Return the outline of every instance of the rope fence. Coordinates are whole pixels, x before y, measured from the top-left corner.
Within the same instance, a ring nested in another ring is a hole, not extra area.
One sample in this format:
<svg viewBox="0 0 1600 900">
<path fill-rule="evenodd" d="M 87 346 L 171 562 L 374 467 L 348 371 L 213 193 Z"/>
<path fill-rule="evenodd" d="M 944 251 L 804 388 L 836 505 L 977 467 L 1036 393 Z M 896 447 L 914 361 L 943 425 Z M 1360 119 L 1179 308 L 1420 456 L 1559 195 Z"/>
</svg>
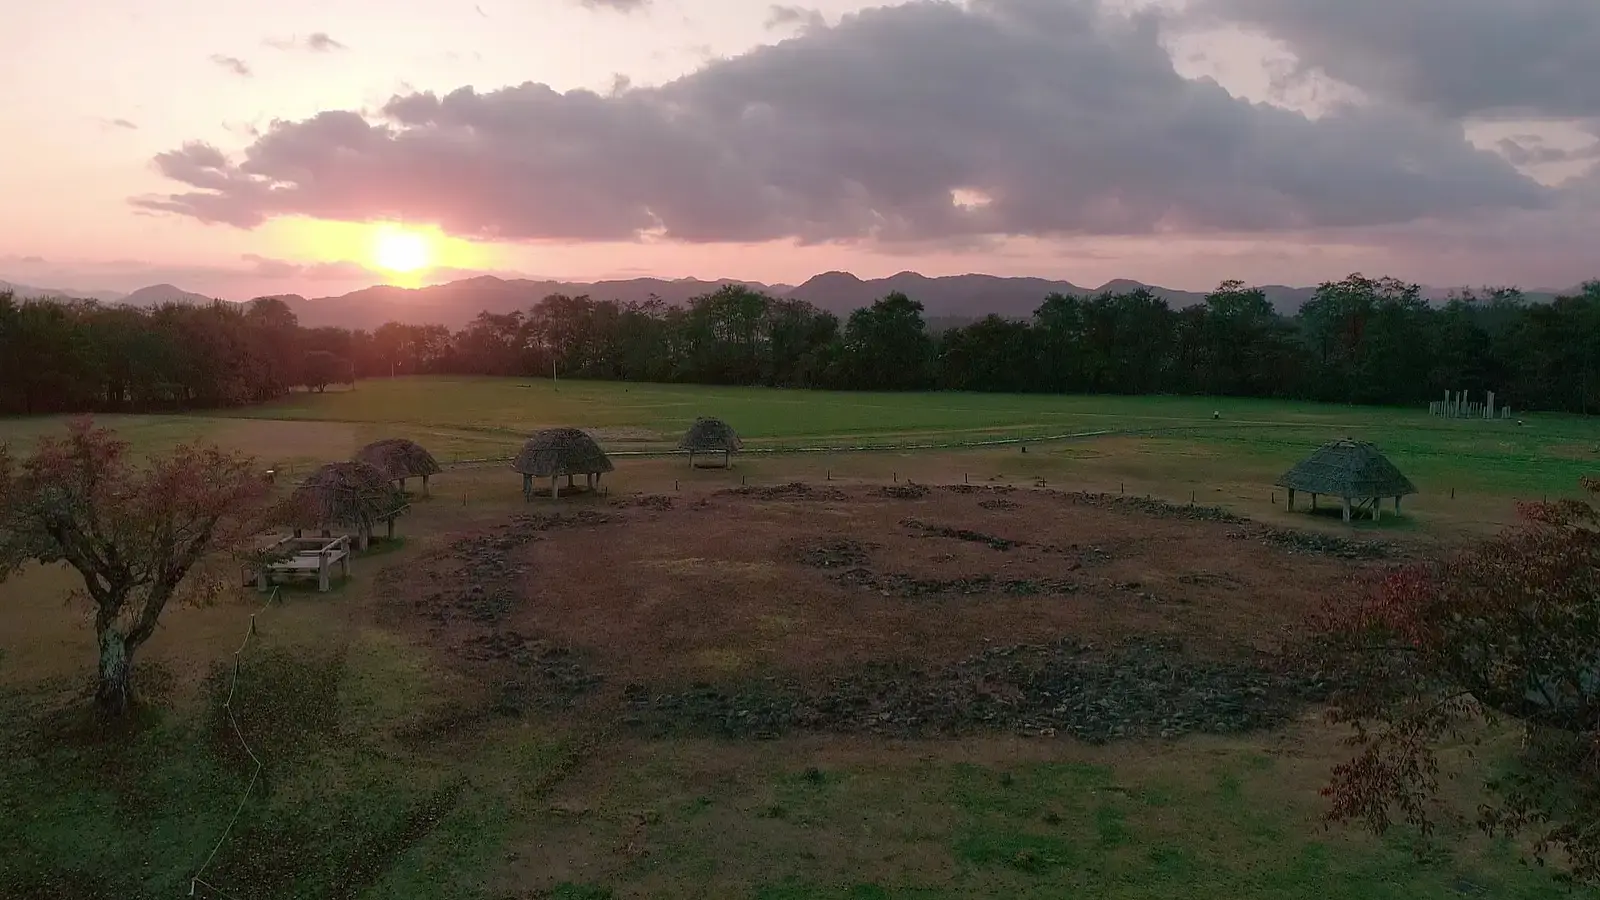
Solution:
<svg viewBox="0 0 1600 900">
<path fill-rule="evenodd" d="M 275 586 L 260 610 L 251 613 L 246 634 L 239 647 L 234 652 L 228 694 L 224 707 L 230 725 L 241 746 L 252 762 L 254 767 L 232 816 L 210 852 L 190 880 L 188 896 L 197 897 L 197 888 L 203 887 L 214 895 L 229 900 L 234 899 L 221 889 L 203 878 L 217 854 L 226 842 L 244 809 L 263 770 L 264 764 L 245 739 L 234 712 L 233 706 L 242 665 L 242 655 L 258 632 L 256 615 L 269 609 L 279 596 L 279 589 Z"/>
</svg>

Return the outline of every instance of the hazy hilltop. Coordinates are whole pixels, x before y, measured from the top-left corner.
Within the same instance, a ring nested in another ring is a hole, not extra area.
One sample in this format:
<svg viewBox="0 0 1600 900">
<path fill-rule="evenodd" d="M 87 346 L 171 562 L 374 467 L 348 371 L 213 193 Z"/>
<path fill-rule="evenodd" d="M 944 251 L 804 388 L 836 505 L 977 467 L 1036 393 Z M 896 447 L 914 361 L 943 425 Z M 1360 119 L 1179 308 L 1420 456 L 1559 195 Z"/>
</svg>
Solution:
<svg viewBox="0 0 1600 900">
<path fill-rule="evenodd" d="M 774 296 L 800 299 L 843 317 L 893 292 L 902 292 L 923 304 L 927 318 L 946 323 L 968 321 L 991 313 L 1013 318 L 1026 318 L 1052 293 L 1089 294 L 1148 289 L 1177 309 L 1203 302 L 1206 293 L 1173 289 L 1121 278 L 1096 286 L 1078 285 L 1068 281 L 978 274 L 931 277 L 908 271 L 878 279 L 862 279 L 848 272 L 832 271 L 815 276 L 796 286 L 732 280 L 640 278 L 591 282 L 573 282 L 480 276 L 416 289 L 379 285 L 336 296 L 309 299 L 297 294 L 278 295 L 306 326 L 373 329 L 389 321 L 462 327 L 483 311 L 498 315 L 527 309 L 550 294 L 582 295 L 625 303 L 649 301 L 653 296 L 674 307 L 727 285 L 743 285 Z M 166 283 L 145 287 L 128 294 L 43 289 L 13 284 L 17 295 L 85 298 L 148 307 L 169 303 L 210 303 L 211 297 Z M 1291 316 L 1314 294 L 1315 287 L 1259 286 L 1278 313 Z M 1436 303 L 1448 298 L 1451 289 L 1424 287 L 1424 297 Z M 1549 301 L 1557 292 L 1532 290 L 1526 294 L 1533 301 Z"/>
<path fill-rule="evenodd" d="M 1009 317 L 1029 317 L 1049 293 L 1083 294 L 1148 287 L 1176 308 L 1203 302 L 1205 294 L 1119 280 L 1100 286 L 1082 286 L 1067 281 L 979 274 L 931 277 L 908 271 L 881 279 L 862 279 L 850 273 L 834 271 L 815 276 L 796 286 L 722 279 L 716 280 L 643 278 L 592 282 L 510 279 L 483 276 L 417 289 L 377 286 L 334 297 L 285 299 L 305 326 L 334 326 L 371 329 L 391 320 L 461 327 L 483 310 L 497 315 L 525 309 L 552 293 L 623 302 L 645 302 L 653 296 L 676 307 L 728 284 L 741 284 L 774 296 L 800 299 L 843 317 L 897 290 L 922 303 L 929 319 L 972 319 L 991 313 Z M 1315 289 L 1275 286 L 1264 289 L 1278 311 L 1292 316 Z"/>
<path fill-rule="evenodd" d="M 105 290 L 86 290 L 66 288 L 52 288 L 33 286 L 4 280 L 0 280 L 0 291 L 8 290 L 23 298 L 38 297 L 89 300 L 97 300 L 103 302 L 117 302 L 127 295 L 122 292 Z"/>
<path fill-rule="evenodd" d="M 190 305 L 211 303 L 214 298 L 203 294 L 187 291 L 170 284 L 163 283 L 138 289 L 119 299 L 120 303 L 133 306 L 152 307 L 170 304 Z"/>
</svg>

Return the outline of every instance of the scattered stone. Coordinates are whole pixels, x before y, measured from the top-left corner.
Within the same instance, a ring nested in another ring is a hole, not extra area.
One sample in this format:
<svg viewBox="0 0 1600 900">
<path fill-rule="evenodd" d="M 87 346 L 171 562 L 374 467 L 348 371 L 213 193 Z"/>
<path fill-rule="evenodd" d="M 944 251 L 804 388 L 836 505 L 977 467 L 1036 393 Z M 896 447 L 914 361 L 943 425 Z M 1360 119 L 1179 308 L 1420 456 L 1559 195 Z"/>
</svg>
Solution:
<svg viewBox="0 0 1600 900">
<path fill-rule="evenodd" d="M 589 510 L 515 516 L 486 533 L 458 539 L 445 551 L 459 563 L 454 572 L 434 572 L 435 581 L 444 585 L 415 601 L 423 614 L 441 626 L 459 622 L 474 627 L 456 652 L 470 662 L 510 663 L 514 673 L 496 686 L 492 707 L 497 713 L 515 715 L 529 708 L 566 708 L 602 680 L 567 648 L 501 627 L 520 600 L 520 583 L 528 567 L 511 562 L 509 552 L 538 539 L 541 532 L 559 528 L 590 527 L 615 521 L 616 515 Z M 380 575 L 380 583 L 406 577 L 398 566 L 389 566 Z"/>
<path fill-rule="evenodd" d="M 902 527 L 923 531 L 935 536 L 985 544 L 995 550 L 1006 551 L 1019 547 L 1028 546 L 1025 542 L 999 537 L 965 529 L 931 525 L 914 519 L 906 519 L 899 522 Z"/>
<path fill-rule="evenodd" d="M 761 487 L 755 486 L 746 486 L 721 492 L 741 496 L 752 496 L 761 500 L 844 501 L 848 496 L 842 491 L 835 488 L 816 488 L 802 482 L 793 482 L 781 485 Z"/>
<path fill-rule="evenodd" d="M 907 483 L 881 487 L 880 492 L 881 496 L 898 499 L 920 499 L 930 494 L 930 488 L 907 480 Z"/>
<path fill-rule="evenodd" d="M 1169 640 L 1135 640 L 1108 652 L 1068 640 L 1048 646 L 1024 645 L 992 649 L 952 665 L 919 670 L 900 664 L 874 664 L 831 679 L 825 686 L 809 689 L 794 680 L 779 678 L 719 687 L 700 685 L 686 691 L 654 695 L 639 686 L 624 695 L 637 726 L 666 733 L 676 730 L 738 738 L 796 731 L 879 734 L 893 736 L 946 736 L 999 731 L 1031 735 L 1066 735 L 1094 743 L 1126 738 L 1176 736 L 1193 732 L 1233 734 L 1282 725 L 1304 704 L 1326 698 L 1329 687 L 1315 677 L 1273 670 L 1256 664 L 1203 662 L 1182 658 L 1180 644 Z"/>
<path fill-rule="evenodd" d="M 1079 587 L 1074 583 L 1063 579 L 1000 579 L 988 574 L 952 579 L 923 579 L 900 573 L 878 574 L 864 567 L 854 567 L 836 576 L 841 583 L 876 591 L 882 594 L 910 599 L 949 594 L 963 595 L 1000 594 L 1019 596 L 1062 594 L 1075 592 Z"/>
<path fill-rule="evenodd" d="M 968 484 L 944 485 L 943 489 L 960 494 L 968 494 L 981 493 L 1002 495 L 1012 493 L 1017 489 L 1013 486 L 1007 485 L 983 484 L 978 485 Z"/>
<path fill-rule="evenodd" d="M 633 496 L 618 498 L 611 500 L 609 505 L 615 508 L 643 508 L 658 511 L 669 511 L 675 508 L 674 498 L 663 495 L 633 495 Z"/>
<path fill-rule="evenodd" d="M 1402 549 L 1385 541 L 1348 539 L 1332 535 L 1275 528 L 1262 528 L 1252 532 L 1231 532 L 1227 536 L 1234 539 L 1258 539 L 1270 546 L 1296 554 L 1318 554 L 1353 560 L 1367 560 L 1386 559 L 1404 555 Z"/>
<path fill-rule="evenodd" d="M 1212 521 L 1236 524 L 1246 524 L 1251 521 L 1220 507 L 1195 505 L 1175 504 L 1154 498 L 1086 492 L 1064 492 L 1051 490 L 1044 493 L 1072 502 L 1099 508 L 1124 509 L 1161 518 L 1187 520 Z"/>
<path fill-rule="evenodd" d="M 817 546 L 803 548 L 797 554 L 797 559 L 801 564 L 816 568 L 826 569 L 863 566 L 869 561 L 869 551 L 878 549 L 878 546 L 847 539 L 830 540 Z"/>
</svg>

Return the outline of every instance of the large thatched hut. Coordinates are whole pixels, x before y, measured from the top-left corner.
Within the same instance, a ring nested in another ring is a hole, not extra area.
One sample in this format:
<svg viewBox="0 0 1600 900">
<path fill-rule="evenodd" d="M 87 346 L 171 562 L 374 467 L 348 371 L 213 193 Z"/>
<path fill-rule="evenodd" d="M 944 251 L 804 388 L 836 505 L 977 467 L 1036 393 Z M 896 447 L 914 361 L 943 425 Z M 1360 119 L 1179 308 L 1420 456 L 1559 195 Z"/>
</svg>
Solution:
<svg viewBox="0 0 1600 900">
<path fill-rule="evenodd" d="M 1342 499 L 1344 521 L 1351 521 L 1353 511 L 1370 507 L 1373 520 L 1379 519 L 1381 499 L 1393 497 L 1395 511 L 1399 513 L 1401 497 L 1419 492 L 1414 484 L 1404 475 L 1371 443 L 1342 439 L 1325 444 L 1280 477 L 1275 484 L 1288 490 L 1288 505 L 1292 511 L 1296 491 L 1312 494 L 1312 509 L 1316 508 L 1317 499 L 1321 494 Z"/>
<path fill-rule="evenodd" d="M 554 428 L 540 431 L 526 442 L 512 464 L 513 469 L 523 475 L 523 491 L 526 500 L 533 496 L 535 479 L 549 479 L 551 497 L 559 497 L 558 477 L 566 475 L 568 488 L 574 487 L 574 475 L 585 474 L 588 488 L 598 487 L 600 478 L 603 474 L 614 470 L 614 466 L 595 440 L 588 434 L 577 428 Z"/>
<path fill-rule="evenodd" d="M 398 482 L 400 489 L 404 492 L 406 481 L 411 477 L 421 477 L 424 497 L 428 495 L 430 477 L 441 472 L 441 467 L 431 453 L 415 442 L 402 438 L 386 438 L 367 445 L 356 453 L 355 460 L 367 463 L 382 471 L 390 480 Z"/>
<path fill-rule="evenodd" d="M 284 524 L 295 527 L 297 534 L 303 529 L 315 529 L 329 532 L 335 528 L 351 528 L 355 530 L 358 548 L 366 549 L 378 522 L 386 523 L 388 538 L 394 536 L 394 520 L 409 507 L 404 496 L 384 472 L 367 463 L 356 461 L 328 463 L 312 473 L 294 490 Z"/>
<path fill-rule="evenodd" d="M 679 449 L 688 451 L 690 466 L 694 468 L 696 453 L 722 453 L 722 467 L 731 467 L 731 453 L 742 449 L 742 441 L 734 429 L 721 419 L 710 417 L 699 417 L 691 426 L 680 441 Z"/>
</svg>

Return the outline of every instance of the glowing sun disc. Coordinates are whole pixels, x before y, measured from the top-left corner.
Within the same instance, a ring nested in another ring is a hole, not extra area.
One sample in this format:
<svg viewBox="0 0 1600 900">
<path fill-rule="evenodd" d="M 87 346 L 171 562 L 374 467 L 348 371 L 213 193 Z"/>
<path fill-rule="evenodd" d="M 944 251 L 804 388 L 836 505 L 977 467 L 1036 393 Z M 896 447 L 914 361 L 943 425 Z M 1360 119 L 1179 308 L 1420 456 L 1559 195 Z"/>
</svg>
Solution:
<svg viewBox="0 0 1600 900">
<path fill-rule="evenodd" d="M 373 251 L 373 261 L 380 269 L 400 273 L 416 272 L 429 266 L 431 256 L 428 242 L 423 235 L 411 232 L 387 229 L 376 236 Z"/>
</svg>

